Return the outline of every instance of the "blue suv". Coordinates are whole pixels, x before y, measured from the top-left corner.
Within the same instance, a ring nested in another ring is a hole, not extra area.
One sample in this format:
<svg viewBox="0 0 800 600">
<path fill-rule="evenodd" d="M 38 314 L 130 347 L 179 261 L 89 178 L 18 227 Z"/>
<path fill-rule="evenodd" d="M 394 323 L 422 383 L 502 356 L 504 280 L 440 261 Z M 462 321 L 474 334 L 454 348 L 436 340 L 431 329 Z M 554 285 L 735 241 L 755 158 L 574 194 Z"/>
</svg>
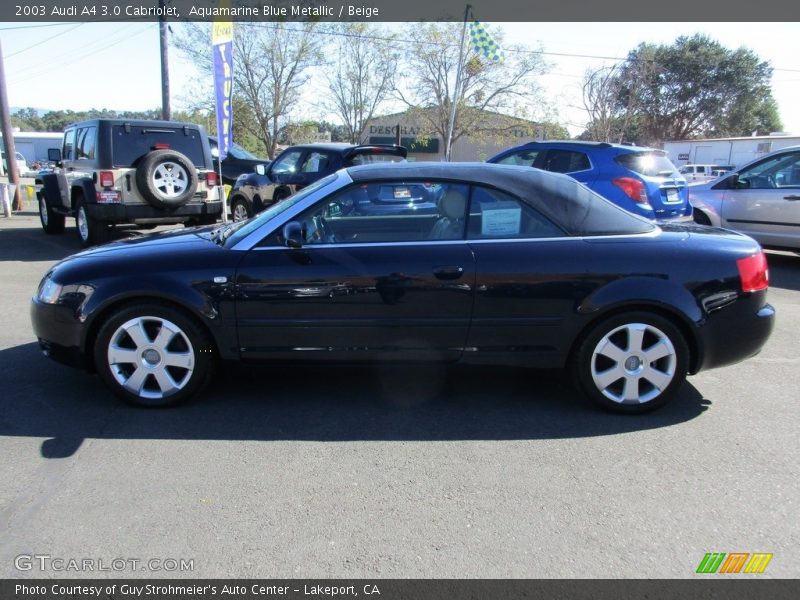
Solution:
<svg viewBox="0 0 800 600">
<path fill-rule="evenodd" d="M 529 143 L 506 150 L 491 158 L 488 162 L 527 166 L 567 174 L 616 204 L 631 212 L 659 221 L 692 220 L 692 209 L 688 199 L 688 186 L 686 181 L 662 150 L 628 145 L 599 142 L 559 141 L 543 141 Z"/>
</svg>

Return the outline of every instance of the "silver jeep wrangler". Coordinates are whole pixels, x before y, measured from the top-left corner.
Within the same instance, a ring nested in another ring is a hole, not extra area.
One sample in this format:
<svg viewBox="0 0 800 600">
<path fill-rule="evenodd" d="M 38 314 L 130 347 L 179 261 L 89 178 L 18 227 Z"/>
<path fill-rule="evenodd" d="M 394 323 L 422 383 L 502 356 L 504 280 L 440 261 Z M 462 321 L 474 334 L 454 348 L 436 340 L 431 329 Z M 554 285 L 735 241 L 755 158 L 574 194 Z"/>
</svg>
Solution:
<svg viewBox="0 0 800 600">
<path fill-rule="evenodd" d="M 79 239 L 84 246 L 103 243 L 109 239 L 111 226 L 119 224 L 133 224 L 146 229 L 162 223 L 212 224 L 221 216 L 222 210 L 207 134 L 202 126 L 177 122 L 134 120 L 97 119 L 78 123 L 66 127 L 61 149 L 50 150 L 49 160 L 57 163 L 55 172 L 42 175 L 37 181 L 40 185 L 38 195 L 40 219 L 44 232 L 57 235 L 64 231 L 66 216 L 74 216 Z"/>
</svg>

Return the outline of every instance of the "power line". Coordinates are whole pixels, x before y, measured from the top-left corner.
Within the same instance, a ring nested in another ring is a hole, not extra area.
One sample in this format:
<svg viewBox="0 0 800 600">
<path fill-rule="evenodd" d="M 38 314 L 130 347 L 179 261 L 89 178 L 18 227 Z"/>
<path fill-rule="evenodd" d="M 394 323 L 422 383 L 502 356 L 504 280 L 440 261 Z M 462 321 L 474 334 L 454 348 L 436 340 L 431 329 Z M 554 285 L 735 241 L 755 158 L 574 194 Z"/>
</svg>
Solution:
<svg viewBox="0 0 800 600">
<path fill-rule="evenodd" d="M 151 30 L 157 26 L 157 24 L 152 24 L 138 32 L 113 42 L 98 46 L 97 43 L 107 41 L 102 39 L 94 41 L 95 47 L 90 47 L 85 46 L 79 50 L 80 54 L 62 54 L 61 56 L 64 60 L 48 64 L 43 70 L 26 72 L 22 78 L 16 79 L 11 82 L 17 84 L 26 82 L 76 61 L 115 46 Z M 117 30 L 115 34 L 121 33 L 124 30 Z"/>
<path fill-rule="evenodd" d="M 16 56 L 25 52 L 33 48 L 48 42 L 54 39 L 78 28 L 86 24 L 84 23 L 79 23 L 73 27 L 52 36 L 46 39 L 40 41 L 18 51 L 8 55 L 5 58 L 7 59 Z"/>
</svg>

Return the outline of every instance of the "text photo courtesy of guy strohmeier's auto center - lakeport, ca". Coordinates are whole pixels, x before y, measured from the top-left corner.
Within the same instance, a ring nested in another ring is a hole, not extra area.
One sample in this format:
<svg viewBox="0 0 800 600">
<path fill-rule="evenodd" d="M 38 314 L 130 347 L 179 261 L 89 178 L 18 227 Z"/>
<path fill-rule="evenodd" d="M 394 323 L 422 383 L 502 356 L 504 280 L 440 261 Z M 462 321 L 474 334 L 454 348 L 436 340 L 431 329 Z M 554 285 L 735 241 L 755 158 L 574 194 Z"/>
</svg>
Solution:
<svg viewBox="0 0 800 600">
<path fill-rule="evenodd" d="M 103 3 L 48 1 L 0 6 L 0 278 L 3 282 L 0 337 L 0 598 L 443 597 L 796 598 L 800 532 L 797 431 L 800 420 L 795 333 L 800 327 L 800 81 L 798 9 L 767 0 L 756 22 L 745 7 L 677 0 L 673 6 L 634 6 L 626 1 L 550 6 L 446 0 L 438 3 L 163 0 Z"/>
</svg>

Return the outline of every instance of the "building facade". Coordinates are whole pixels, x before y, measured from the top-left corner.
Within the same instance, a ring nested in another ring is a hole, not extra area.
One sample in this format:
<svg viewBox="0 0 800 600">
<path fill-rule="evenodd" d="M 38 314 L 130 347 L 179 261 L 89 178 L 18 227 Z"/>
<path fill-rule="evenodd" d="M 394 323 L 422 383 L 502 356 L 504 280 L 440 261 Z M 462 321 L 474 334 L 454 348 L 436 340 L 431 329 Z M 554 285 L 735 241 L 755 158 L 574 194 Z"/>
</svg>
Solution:
<svg viewBox="0 0 800 600">
<path fill-rule="evenodd" d="M 451 157 L 453 161 L 484 161 L 507 148 L 532 141 L 544 139 L 545 129 L 543 125 L 530 121 L 493 112 L 483 111 L 479 124 L 452 144 Z M 446 140 L 434 130 L 425 114 L 426 108 L 374 118 L 367 123 L 361 137 L 363 143 L 380 144 L 390 144 L 399 143 L 409 150 L 408 160 L 427 161 L 444 161 L 446 152 Z"/>
</svg>

